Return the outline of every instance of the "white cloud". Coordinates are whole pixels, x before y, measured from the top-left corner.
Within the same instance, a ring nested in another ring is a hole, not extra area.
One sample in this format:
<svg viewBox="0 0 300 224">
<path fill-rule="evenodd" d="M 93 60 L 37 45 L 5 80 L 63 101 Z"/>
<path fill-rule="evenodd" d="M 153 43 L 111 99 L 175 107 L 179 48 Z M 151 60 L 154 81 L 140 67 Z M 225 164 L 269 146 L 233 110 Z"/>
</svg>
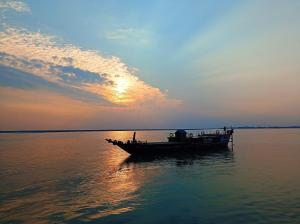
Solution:
<svg viewBox="0 0 300 224">
<path fill-rule="evenodd" d="M 117 42 L 121 44 L 128 44 L 141 45 L 145 45 L 150 44 L 153 38 L 152 36 L 153 36 L 150 31 L 144 29 L 124 28 L 120 28 L 115 30 L 109 31 L 105 33 L 105 37 L 109 40 Z"/>
<path fill-rule="evenodd" d="M 9 9 L 14 10 L 18 12 L 25 12 L 30 13 L 31 11 L 31 10 L 28 5 L 21 1 L 7 0 L 1 0 L 0 3 L 0 9 Z"/>
</svg>

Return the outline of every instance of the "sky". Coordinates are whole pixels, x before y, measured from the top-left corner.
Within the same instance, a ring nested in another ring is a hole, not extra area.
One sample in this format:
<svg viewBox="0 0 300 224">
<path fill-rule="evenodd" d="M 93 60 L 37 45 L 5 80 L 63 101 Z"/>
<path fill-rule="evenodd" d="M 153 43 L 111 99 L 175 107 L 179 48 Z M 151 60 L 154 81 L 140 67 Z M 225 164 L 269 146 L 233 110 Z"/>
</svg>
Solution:
<svg viewBox="0 0 300 224">
<path fill-rule="evenodd" d="M 221 127 L 225 125 L 241 126 L 260 125 L 300 125 L 300 1 L 296 0 L 241 0 L 203 0 L 195 1 L 163 0 L 159 1 L 117 0 L 104 1 L 96 0 L 57 0 L 45 1 L 31 0 L 17 1 L 0 0 L 0 130 L 63 129 L 175 128 L 190 128 Z"/>
</svg>

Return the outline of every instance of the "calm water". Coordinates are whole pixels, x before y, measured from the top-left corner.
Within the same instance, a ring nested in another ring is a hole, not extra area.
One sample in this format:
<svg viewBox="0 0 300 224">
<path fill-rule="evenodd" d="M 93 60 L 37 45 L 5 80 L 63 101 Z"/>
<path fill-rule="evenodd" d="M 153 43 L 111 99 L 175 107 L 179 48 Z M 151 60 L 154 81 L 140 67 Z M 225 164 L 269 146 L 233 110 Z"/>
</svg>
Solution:
<svg viewBox="0 0 300 224">
<path fill-rule="evenodd" d="M 300 223 L 300 129 L 267 129 L 265 130 L 239 130 L 235 132 L 235 146 L 233 151 L 179 158 L 165 158 L 143 161 L 130 158 L 126 153 L 104 142 L 104 138 L 115 138 L 124 139 L 131 138 L 132 132 L 101 132 L 33 134 L 0 134 L 0 223 L 164 223 Z M 137 137 L 144 140 L 163 140 L 168 133 L 164 131 L 139 131 Z"/>
</svg>

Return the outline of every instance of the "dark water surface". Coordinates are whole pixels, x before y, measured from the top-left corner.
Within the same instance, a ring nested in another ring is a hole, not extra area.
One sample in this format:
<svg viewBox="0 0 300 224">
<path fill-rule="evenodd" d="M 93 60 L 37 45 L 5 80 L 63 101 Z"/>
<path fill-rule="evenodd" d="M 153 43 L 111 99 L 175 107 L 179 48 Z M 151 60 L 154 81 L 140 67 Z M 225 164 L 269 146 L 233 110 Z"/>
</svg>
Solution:
<svg viewBox="0 0 300 224">
<path fill-rule="evenodd" d="M 117 138 L 124 140 L 131 137 L 132 132 L 99 132 L 24 134 L 0 134 L 0 223 L 164 223 L 300 223 L 300 129 L 266 129 L 264 130 L 236 130 L 235 135 L 235 146 L 233 151 L 192 156 L 140 160 L 132 158 L 114 146 L 105 143 L 104 138 Z M 167 131 L 140 131 L 136 136 L 143 140 L 163 140 L 168 135 Z"/>
</svg>

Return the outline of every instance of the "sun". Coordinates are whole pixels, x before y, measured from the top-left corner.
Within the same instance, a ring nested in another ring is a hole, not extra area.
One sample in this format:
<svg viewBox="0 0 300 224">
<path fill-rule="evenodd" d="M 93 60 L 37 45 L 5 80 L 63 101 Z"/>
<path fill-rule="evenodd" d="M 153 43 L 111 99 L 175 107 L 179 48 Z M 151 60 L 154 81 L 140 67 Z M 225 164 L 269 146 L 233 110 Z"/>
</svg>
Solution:
<svg viewBox="0 0 300 224">
<path fill-rule="evenodd" d="M 127 94 L 129 87 L 130 82 L 127 78 L 123 77 L 120 77 L 114 81 L 115 83 L 114 87 L 113 88 L 113 98 L 115 102 L 122 103 L 126 103 L 128 99 L 128 94 Z"/>
<path fill-rule="evenodd" d="M 117 80 L 116 81 L 115 91 L 117 95 L 121 95 L 125 93 L 128 88 L 129 84 L 129 81 L 128 80 L 124 78 L 121 78 Z"/>
</svg>

